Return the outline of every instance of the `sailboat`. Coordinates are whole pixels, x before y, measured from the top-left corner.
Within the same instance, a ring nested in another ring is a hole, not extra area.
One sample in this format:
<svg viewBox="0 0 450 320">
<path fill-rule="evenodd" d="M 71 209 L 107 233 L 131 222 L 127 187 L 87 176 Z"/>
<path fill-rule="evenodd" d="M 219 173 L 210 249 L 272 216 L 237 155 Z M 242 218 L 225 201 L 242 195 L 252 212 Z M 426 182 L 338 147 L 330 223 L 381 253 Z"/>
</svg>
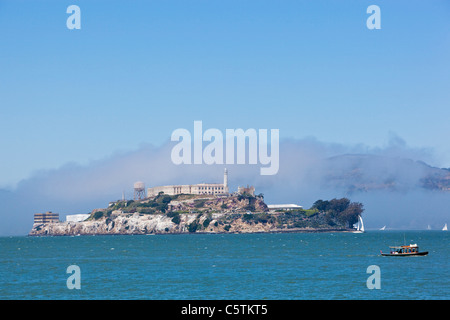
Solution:
<svg viewBox="0 0 450 320">
<path fill-rule="evenodd" d="M 446 222 L 442 230 L 443 231 L 448 231 L 447 224 Z"/>
<path fill-rule="evenodd" d="M 358 218 L 357 229 L 352 233 L 364 233 L 364 226 L 363 221 L 361 216 L 359 214 Z"/>
<path fill-rule="evenodd" d="M 386 229 L 386 225 L 381 228 L 378 230 L 385 230 Z"/>
<path fill-rule="evenodd" d="M 431 230 L 431 226 L 429 224 L 427 227 L 427 230 Z"/>
</svg>

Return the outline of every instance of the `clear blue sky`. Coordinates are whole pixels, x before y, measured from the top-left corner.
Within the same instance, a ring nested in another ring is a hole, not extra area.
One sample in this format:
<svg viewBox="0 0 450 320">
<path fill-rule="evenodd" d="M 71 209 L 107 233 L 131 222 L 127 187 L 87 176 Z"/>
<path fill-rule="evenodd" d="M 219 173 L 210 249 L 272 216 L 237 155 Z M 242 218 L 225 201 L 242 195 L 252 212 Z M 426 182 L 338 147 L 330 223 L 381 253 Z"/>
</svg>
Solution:
<svg viewBox="0 0 450 320">
<path fill-rule="evenodd" d="M 264 1 L 206 0 L 161 1 L 34 1 L 0 0 L 0 187 L 11 187 L 37 170 L 56 168 L 68 162 L 85 163 L 108 156 L 118 151 L 133 150 L 143 143 L 162 145 L 176 127 L 192 130 L 193 120 L 202 120 L 205 128 L 280 128 L 280 139 L 312 136 L 327 142 L 383 146 L 392 131 L 404 139 L 410 146 L 432 148 L 436 154 L 436 165 L 450 168 L 450 1 L 440 1 Z M 373 3 L 381 7 L 381 30 L 366 29 L 367 7 Z M 66 9 L 71 3 L 81 7 L 81 30 L 68 30 Z"/>
</svg>

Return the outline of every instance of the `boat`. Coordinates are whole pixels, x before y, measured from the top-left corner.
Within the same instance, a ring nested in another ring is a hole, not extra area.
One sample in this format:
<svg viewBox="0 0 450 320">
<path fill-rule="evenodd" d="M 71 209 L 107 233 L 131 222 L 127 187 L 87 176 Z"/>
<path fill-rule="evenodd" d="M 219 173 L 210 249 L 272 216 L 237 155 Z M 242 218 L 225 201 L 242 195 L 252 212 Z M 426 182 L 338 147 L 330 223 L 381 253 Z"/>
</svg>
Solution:
<svg viewBox="0 0 450 320">
<path fill-rule="evenodd" d="M 428 254 L 428 251 L 422 251 L 424 252 L 419 251 L 419 248 L 417 244 L 409 244 L 411 245 L 395 246 L 390 246 L 390 253 L 384 253 L 380 251 L 381 255 L 384 256 L 424 256 Z"/>
<path fill-rule="evenodd" d="M 446 222 L 442 230 L 443 231 L 448 231 L 447 224 Z"/>
<path fill-rule="evenodd" d="M 386 226 L 383 226 L 383 227 L 378 230 L 385 230 L 386 228 Z"/>
<path fill-rule="evenodd" d="M 360 215 L 358 217 L 357 227 L 355 231 L 352 232 L 354 233 L 364 233 L 364 226 L 363 221 Z"/>
<path fill-rule="evenodd" d="M 431 230 L 431 226 L 429 224 L 427 227 L 427 230 Z"/>
</svg>

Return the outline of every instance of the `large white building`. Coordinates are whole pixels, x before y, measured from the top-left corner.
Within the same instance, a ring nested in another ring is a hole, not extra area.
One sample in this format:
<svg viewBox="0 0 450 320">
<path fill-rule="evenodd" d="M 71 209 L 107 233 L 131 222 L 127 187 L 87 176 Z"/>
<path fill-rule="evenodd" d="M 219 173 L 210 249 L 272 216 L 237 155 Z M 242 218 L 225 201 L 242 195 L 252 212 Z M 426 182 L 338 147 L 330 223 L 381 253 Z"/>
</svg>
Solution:
<svg viewBox="0 0 450 320">
<path fill-rule="evenodd" d="M 224 179 L 223 183 L 205 183 L 190 185 L 173 185 L 152 187 L 147 189 L 147 197 L 150 197 L 158 195 L 161 192 L 168 195 L 187 194 L 208 194 L 212 195 L 225 194 L 229 194 L 228 181 L 228 172 L 226 168 L 224 171 Z"/>
</svg>

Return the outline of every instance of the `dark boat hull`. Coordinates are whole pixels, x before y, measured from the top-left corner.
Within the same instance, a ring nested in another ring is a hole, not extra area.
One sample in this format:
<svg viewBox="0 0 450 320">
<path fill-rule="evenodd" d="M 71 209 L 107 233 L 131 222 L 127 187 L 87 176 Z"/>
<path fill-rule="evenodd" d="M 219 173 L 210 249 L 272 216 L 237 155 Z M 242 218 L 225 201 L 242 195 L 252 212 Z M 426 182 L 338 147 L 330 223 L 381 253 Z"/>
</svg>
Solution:
<svg viewBox="0 0 450 320">
<path fill-rule="evenodd" d="M 399 257 L 412 256 L 424 256 L 428 254 L 428 252 L 417 252 L 413 253 L 401 253 L 397 254 L 385 253 L 381 253 L 382 256 L 395 256 Z"/>
</svg>

